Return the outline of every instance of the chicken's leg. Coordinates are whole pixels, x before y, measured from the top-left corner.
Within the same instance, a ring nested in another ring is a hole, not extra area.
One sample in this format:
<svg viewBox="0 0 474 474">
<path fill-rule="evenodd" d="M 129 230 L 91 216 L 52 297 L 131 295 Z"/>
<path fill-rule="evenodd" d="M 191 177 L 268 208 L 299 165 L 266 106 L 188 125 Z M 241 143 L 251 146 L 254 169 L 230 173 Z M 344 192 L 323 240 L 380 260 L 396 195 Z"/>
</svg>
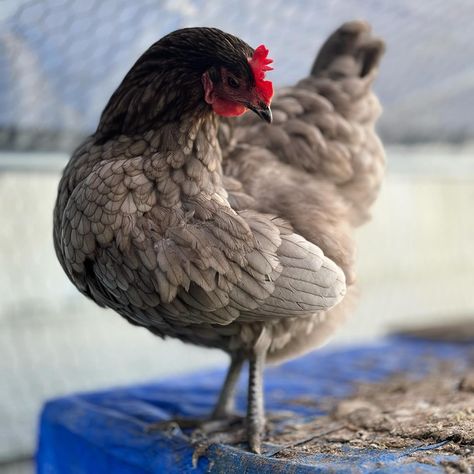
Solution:
<svg viewBox="0 0 474 474">
<path fill-rule="evenodd" d="M 244 358 L 240 355 L 231 355 L 231 363 L 214 409 L 211 415 L 211 419 L 222 419 L 228 417 L 232 412 L 234 408 L 234 398 L 236 385 L 240 375 L 244 360 Z"/>
<path fill-rule="evenodd" d="M 261 439 L 265 425 L 264 405 L 263 384 L 263 372 L 266 356 L 270 340 L 264 327 L 249 357 L 249 372 L 248 395 L 247 422 L 247 433 L 250 450 L 255 453 L 261 454 Z"/>
<path fill-rule="evenodd" d="M 251 452 L 261 454 L 261 439 L 265 426 L 263 384 L 263 372 L 269 340 L 265 327 L 261 333 L 254 347 L 248 356 L 249 364 L 248 395 L 247 417 L 246 422 L 247 439 Z M 212 431 L 215 431 L 216 425 L 219 421 L 231 424 L 234 417 L 231 415 L 233 406 L 235 388 L 244 360 L 243 355 L 234 355 L 215 408 L 210 419 L 215 420 Z M 211 424 L 201 425 L 200 431 L 206 434 L 205 438 L 201 440 L 196 449 L 199 456 L 207 446 L 215 442 L 238 442 L 243 440 L 241 430 L 237 427 L 236 431 L 224 433 L 217 433 L 211 434 L 209 428 Z"/>
<path fill-rule="evenodd" d="M 251 451 L 260 454 L 261 450 L 261 437 L 265 422 L 264 414 L 263 391 L 263 369 L 265 357 L 265 353 L 258 353 L 251 356 L 249 360 L 249 374 L 248 397 L 247 426 L 248 441 Z"/>
<path fill-rule="evenodd" d="M 249 354 L 236 354 L 232 356 L 230 365 L 216 404 L 209 419 L 182 419 L 176 418 L 148 426 L 148 431 L 162 429 L 171 424 L 177 424 L 182 428 L 198 428 L 193 435 L 197 449 L 197 457 L 208 446 L 216 442 L 238 442 L 243 439 L 239 429 L 238 417 L 232 414 L 236 386 L 245 358 L 249 359 L 248 401 L 246 425 L 248 443 L 251 451 L 261 453 L 261 440 L 265 424 L 263 393 L 263 370 L 270 339 L 265 328 L 261 332 L 259 337 Z M 238 428 L 233 431 L 232 427 Z"/>
</svg>

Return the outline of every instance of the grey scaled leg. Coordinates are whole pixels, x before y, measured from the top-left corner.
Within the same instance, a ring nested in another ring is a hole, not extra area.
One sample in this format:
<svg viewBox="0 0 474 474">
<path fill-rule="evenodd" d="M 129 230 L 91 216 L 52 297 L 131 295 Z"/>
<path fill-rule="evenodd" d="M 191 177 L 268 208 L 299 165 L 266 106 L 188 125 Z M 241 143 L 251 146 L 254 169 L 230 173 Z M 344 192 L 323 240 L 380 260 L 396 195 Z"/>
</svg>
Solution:
<svg viewBox="0 0 474 474">
<path fill-rule="evenodd" d="M 264 328 L 260 337 L 249 358 L 249 373 L 248 396 L 247 421 L 247 434 L 250 450 L 255 453 L 261 454 L 261 439 L 265 426 L 264 404 L 263 385 L 263 373 L 268 345 L 267 335 Z"/>
<path fill-rule="evenodd" d="M 234 400 L 236 385 L 238 381 L 244 361 L 244 357 L 240 355 L 231 355 L 231 363 L 214 409 L 211 415 L 211 419 L 223 419 L 231 415 L 234 409 Z"/>
</svg>

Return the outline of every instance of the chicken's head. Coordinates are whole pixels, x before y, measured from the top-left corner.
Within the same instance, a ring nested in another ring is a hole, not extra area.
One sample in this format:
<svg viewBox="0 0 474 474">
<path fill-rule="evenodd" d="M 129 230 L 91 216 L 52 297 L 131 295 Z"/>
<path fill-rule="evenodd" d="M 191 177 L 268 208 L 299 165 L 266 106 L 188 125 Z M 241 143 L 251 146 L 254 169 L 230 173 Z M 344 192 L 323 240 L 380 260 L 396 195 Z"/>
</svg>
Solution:
<svg viewBox="0 0 474 474">
<path fill-rule="evenodd" d="M 201 113 L 212 110 L 217 114 L 228 117 L 241 115 L 248 110 L 252 110 L 268 123 L 272 120 L 270 105 L 273 93 L 272 83 L 265 79 L 265 73 L 271 69 L 267 48 L 262 45 L 255 50 L 239 38 L 215 28 L 194 27 L 181 29 L 170 33 L 152 45 L 137 61 L 127 74 L 105 108 L 98 127 L 102 137 L 108 137 L 118 134 L 129 134 L 141 132 L 192 117 L 199 117 Z"/>
<path fill-rule="evenodd" d="M 273 69 L 268 65 L 274 61 L 268 57 L 268 50 L 264 45 L 260 45 L 253 53 L 252 57 L 243 56 L 237 64 L 213 66 L 204 72 L 202 76 L 202 81 L 204 89 L 204 98 L 216 114 L 227 117 L 243 115 L 249 108 L 269 124 L 272 120 L 270 105 L 273 94 L 273 86 L 271 81 L 265 80 L 265 73 Z"/>
</svg>

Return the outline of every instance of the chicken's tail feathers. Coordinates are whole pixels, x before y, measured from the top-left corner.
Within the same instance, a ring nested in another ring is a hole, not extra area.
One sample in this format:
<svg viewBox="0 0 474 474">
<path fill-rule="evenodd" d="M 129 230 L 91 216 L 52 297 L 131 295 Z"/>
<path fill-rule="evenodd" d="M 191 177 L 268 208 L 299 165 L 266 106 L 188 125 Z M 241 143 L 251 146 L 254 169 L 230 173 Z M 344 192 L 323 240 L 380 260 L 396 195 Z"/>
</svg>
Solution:
<svg viewBox="0 0 474 474">
<path fill-rule="evenodd" d="M 372 35 L 370 24 L 364 21 L 357 20 L 344 23 L 333 33 L 329 37 L 321 48 L 316 58 L 311 71 L 311 75 L 315 77 L 325 76 L 334 79 L 350 77 L 365 77 L 376 69 L 385 50 L 385 44 L 383 40 Z"/>
</svg>

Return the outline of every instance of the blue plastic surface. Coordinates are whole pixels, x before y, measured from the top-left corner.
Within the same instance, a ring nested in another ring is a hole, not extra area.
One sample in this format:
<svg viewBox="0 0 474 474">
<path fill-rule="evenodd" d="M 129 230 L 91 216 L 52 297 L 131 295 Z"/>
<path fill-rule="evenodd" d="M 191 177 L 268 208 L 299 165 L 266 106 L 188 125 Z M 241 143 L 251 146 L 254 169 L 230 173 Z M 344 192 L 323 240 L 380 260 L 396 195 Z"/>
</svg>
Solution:
<svg viewBox="0 0 474 474">
<path fill-rule="evenodd" d="M 46 404 L 41 415 L 37 464 L 39 474 L 69 474 L 110 473 L 125 474 L 207 472 L 286 473 L 352 472 L 403 473 L 413 472 L 440 473 L 444 472 L 441 466 L 411 462 L 408 456 L 414 449 L 400 451 L 348 450 L 344 457 L 324 454 L 301 457 L 290 463 L 285 460 L 251 454 L 239 448 L 220 445 L 212 446 L 206 456 L 200 459 L 197 469 L 192 469 L 192 449 L 183 433 L 147 433 L 144 429 L 148 423 L 169 418 L 174 415 L 203 416 L 209 413 L 215 400 L 224 376 L 224 369 L 193 374 L 156 383 L 72 396 L 51 401 Z M 312 407 L 289 404 L 292 399 L 304 396 L 316 397 L 329 396 L 342 398 L 350 394 L 356 382 L 382 381 L 396 372 L 402 371 L 418 376 L 428 372 L 438 359 L 454 361 L 461 369 L 467 365 L 472 345 L 435 342 L 406 338 L 390 338 L 377 344 L 342 349 L 335 351 L 323 350 L 275 368 L 267 369 L 265 375 L 266 410 L 291 410 L 303 416 L 316 416 L 322 414 Z M 245 407 L 245 378 L 242 376 L 237 401 L 238 408 L 243 411 Z M 440 455 L 432 458 L 435 463 L 456 457 Z M 417 449 L 428 449 L 428 444 Z"/>
</svg>

